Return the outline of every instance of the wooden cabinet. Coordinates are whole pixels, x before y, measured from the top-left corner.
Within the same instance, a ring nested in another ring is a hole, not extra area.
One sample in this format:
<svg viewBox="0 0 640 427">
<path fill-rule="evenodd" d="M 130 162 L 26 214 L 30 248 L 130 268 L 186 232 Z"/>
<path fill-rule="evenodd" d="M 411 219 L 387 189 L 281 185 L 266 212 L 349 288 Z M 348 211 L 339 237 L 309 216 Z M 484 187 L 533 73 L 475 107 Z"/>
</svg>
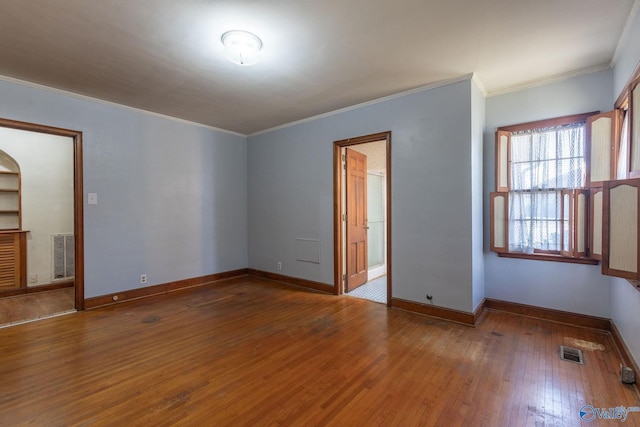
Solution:
<svg viewBox="0 0 640 427">
<path fill-rule="evenodd" d="M 27 283 L 26 276 L 27 276 L 26 245 L 26 231 L 0 231 L 0 290 L 4 290 L 21 287 L 26 287 Z"/>
<path fill-rule="evenodd" d="M 638 233 L 640 226 L 639 220 L 640 202 L 640 178 L 604 182 L 603 191 L 602 246 L 602 274 L 634 280 L 640 280 L 640 239 Z"/>
</svg>

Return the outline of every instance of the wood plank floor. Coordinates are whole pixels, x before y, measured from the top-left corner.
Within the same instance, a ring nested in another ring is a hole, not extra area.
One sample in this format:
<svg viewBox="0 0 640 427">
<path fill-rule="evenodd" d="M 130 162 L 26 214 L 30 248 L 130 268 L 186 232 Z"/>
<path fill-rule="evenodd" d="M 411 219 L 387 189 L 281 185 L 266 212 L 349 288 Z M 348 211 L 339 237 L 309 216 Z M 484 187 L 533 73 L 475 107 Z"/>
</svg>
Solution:
<svg viewBox="0 0 640 427">
<path fill-rule="evenodd" d="M 75 306 L 74 295 L 75 289 L 72 287 L 65 288 L 8 297 L 4 298 L 0 298 L 0 327 L 11 324 L 29 321 L 62 313 L 73 311 Z"/>
<path fill-rule="evenodd" d="M 640 406 L 636 388 L 618 382 L 619 359 L 607 334 L 593 330 L 490 311 L 476 329 L 417 315 L 359 299 L 320 294 L 250 276 L 160 296 L 0 329 L 0 426 L 48 426 L 167 426 L 171 425 L 226 426 L 285 425 L 302 426 L 580 426 L 579 409 L 587 404 L 595 407 Z M 577 346 L 585 352 L 584 366 L 559 360 L 559 345 Z M 630 413 L 623 426 L 640 426 L 640 413 Z M 618 420 L 595 421 L 581 425 L 617 425 Z"/>
</svg>

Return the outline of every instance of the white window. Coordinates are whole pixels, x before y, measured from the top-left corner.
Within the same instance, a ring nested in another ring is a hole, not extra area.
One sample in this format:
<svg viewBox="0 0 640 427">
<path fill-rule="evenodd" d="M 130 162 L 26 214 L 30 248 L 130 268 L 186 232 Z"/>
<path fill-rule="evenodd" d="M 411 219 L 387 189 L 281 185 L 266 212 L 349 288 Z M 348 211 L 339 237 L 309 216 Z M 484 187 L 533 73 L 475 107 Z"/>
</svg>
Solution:
<svg viewBox="0 0 640 427">
<path fill-rule="evenodd" d="M 566 258 L 581 258 L 587 255 L 588 238 L 587 231 L 588 227 L 587 214 L 589 207 L 587 183 L 588 169 L 587 118 L 594 113 L 589 113 L 499 128 L 496 134 L 496 182 L 497 192 L 491 194 L 491 249 L 501 254 L 517 254 L 529 257 Z"/>
</svg>

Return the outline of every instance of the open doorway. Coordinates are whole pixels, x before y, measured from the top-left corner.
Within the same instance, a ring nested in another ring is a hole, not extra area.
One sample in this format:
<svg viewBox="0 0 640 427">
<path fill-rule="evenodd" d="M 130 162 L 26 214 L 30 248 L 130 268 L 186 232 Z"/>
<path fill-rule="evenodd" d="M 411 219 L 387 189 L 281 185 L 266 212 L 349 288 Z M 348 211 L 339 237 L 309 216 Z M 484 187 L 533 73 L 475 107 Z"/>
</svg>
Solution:
<svg viewBox="0 0 640 427">
<path fill-rule="evenodd" d="M 390 305 L 391 297 L 391 261 L 390 250 L 391 234 L 390 230 L 391 216 L 390 150 L 391 132 L 386 132 L 334 142 L 334 220 L 335 294 L 346 294 Z"/>
<path fill-rule="evenodd" d="M 0 222 L 0 234 L 4 236 L 17 235 L 16 242 L 11 248 L 14 253 L 1 267 L 5 268 L 7 277 L 0 288 L 0 298 L 11 298 L 12 307 L 25 301 L 38 300 L 38 305 L 43 306 L 44 293 L 56 292 L 55 301 L 69 301 L 75 310 L 84 310 L 84 285 L 82 169 L 82 132 L 4 119 L 0 119 L 0 148 L 4 154 L 4 161 L 0 163 L 0 176 L 4 179 L 1 191 L 3 198 L 0 202 L 7 205 L 1 208 L 4 222 Z M 37 317 L 47 317 L 39 309 Z"/>
</svg>

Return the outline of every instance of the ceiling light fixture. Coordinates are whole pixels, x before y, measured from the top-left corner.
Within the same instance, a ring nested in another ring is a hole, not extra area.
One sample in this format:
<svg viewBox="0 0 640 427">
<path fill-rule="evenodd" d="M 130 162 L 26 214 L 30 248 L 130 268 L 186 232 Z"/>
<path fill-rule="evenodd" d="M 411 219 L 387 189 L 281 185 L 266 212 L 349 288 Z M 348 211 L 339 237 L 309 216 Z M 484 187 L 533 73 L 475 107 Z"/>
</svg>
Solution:
<svg viewBox="0 0 640 427">
<path fill-rule="evenodd" d="M 225 48 L 224 52 L 227 59 L 239 65 L 247 66 L 255 64 L 258 60 L 258 55 L 263 45 L 261 40 L 255 35 L 247 31 L 235 30 L 225 32 L 221 37 L 221 40 Z"/>
</svg>

